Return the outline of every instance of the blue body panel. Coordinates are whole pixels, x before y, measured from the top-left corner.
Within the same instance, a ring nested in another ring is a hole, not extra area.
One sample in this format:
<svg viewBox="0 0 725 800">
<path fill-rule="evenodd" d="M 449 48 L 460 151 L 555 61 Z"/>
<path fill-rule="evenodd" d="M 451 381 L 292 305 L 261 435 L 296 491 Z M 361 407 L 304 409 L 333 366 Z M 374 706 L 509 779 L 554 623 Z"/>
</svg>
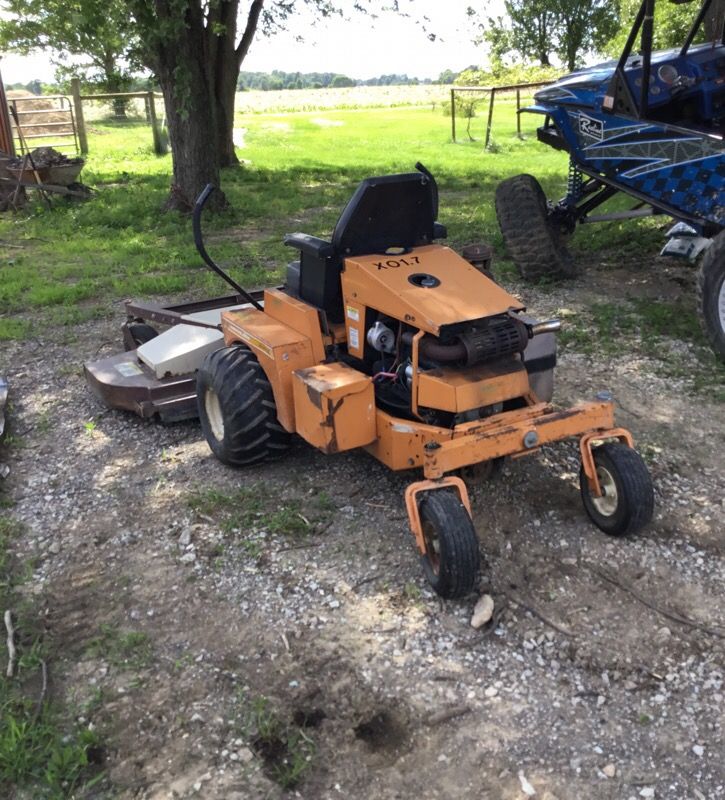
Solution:
<svg viewBox="0 0 725 800">
<path fill-rule="evenodd" d="M 548 115 L 554 122 L 563 146 L 586 173 L 599 175 L 618 188 L 643 199 L 675 216 L 721 227 L 725 225 L 725 46 L 707 45 L 693 48 L 682 58 L 677 50 L 653 53 L 647 120 L 609 113 L 603 107 L 606 91 L 617 63 L 611 62 L 572 74 L 538 92 L 535 96 L 536 105 L 526 110 Z M 625 69 L 625 77 L 632 96 L 638 99 L 641 89 L 641 58 L 631 57 Z"/>
</svg>

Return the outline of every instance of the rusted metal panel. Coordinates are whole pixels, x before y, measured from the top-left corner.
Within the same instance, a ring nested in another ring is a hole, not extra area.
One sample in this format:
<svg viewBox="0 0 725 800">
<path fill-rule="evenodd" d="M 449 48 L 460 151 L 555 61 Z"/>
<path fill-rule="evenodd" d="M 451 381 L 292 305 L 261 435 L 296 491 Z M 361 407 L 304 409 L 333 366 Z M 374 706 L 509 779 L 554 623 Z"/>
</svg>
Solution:
<svg viewBox="0 0 725 800">
<path fill-rule="evenodd" d="M 316 363 L 325 359 L 325 347 L 320 322 L 318 309 L 277 289 L 272 289 L 264 291 L 264 312 L 273 318 L 284 323 L 309 339 Z"/>
<path fill-rule="evenodd" d="M 611 429 L 614 423 L 613 404 L 607 403 L 586 403 L 566 410 L 519 419 L 510 423 L 495 426 L 490 430 L 485 428 L 443 443 L 425 447 L 424 473 L 427 478 L 436 478 L 461 467 L 507 455 L 521 455 L 536 451 L 540 446 L 572 437 L 577 437 L 589 432 Z"/>
<path fill-rule="evenodd" d="M 326 453 L 341 452 L 370 444 L 376 437 L 375 402 L 372 378 L 340 362 L 320 365 L 296 371 L 293 386 L 297 432 L 309 443 Z"/>
<path fill-rule="evenodd" d="M 197 414 L 195 374 L 158 379 L 153 371 L 139 361 L 133 351 L 84 364 L 84 372 L 87 383 L 95 395 L 109 407 L 131 411 L 146 419 L 157 415 L 165 422 L 195 418 Z"/>
</svg>

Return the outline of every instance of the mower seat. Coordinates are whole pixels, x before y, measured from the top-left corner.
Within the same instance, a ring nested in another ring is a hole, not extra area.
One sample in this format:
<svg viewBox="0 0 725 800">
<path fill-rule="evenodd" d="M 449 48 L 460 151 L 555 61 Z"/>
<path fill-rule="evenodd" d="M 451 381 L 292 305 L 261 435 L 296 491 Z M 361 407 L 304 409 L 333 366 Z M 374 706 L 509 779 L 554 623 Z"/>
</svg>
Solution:
<svg viewBox="0 0 725 800">
<path fill-rule="evenodd" d="M 446 237 L 446 228 L 435 220 L 438 209 L 438 194 L 435 179 L 425 171 L 364 179 L 358 187 L 337 221 L 330 241 L 301 233 L 287 234 L 283 243 L 300 251 L 299 269 L 295 268 L 288 283 L 296 287 L 300 298 L 326 311 L 332 321 L 342 321 L 343 315 L 340 275 L 344 257 L 379 253 L 383 254 L 391 248 L 402 248 L 406 250 Z"/>
</svg>

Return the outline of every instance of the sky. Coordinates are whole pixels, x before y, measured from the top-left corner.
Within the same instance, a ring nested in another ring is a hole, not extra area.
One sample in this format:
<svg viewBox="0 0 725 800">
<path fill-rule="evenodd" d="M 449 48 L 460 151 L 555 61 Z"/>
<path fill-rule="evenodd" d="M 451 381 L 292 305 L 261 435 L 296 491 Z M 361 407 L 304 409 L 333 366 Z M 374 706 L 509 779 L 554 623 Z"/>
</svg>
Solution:
<svg viewBox="0 0 725 800">
<path fill-rule="evenodd" d="M 269 37 L 257 34 L 242 69 L 252 71 L 270 71 L 277 69 L 288 72 L 339 72 L 353 78 L 364 79 L 384 74 L 402 73 L 421 78 L 436 78 L 445 69 L 459 70 L 486 61 L 481 48 L 473 44 L 474 31 L 466 13 L 466 7 L 478 4 L 473 0 L 410 0 L 400 3 L 402 7 L 414 8 L 416 17 L 427 16 L 430 21 L 425 23 L 425 29 L 411 19 L 390 13 L 373 20 L 369 16 L 352 13 L 347 19 L 316 20 L 306 9 L 295 15 L 295 28 Z M 0 69 L 5 83 L 27 82 L 31 80 L 52 81 L 54 73 L 48 54 L 40 53 L 24 57 L 5 53 L 0 60 Z M 427 31 L 436 32 L 436 41 L 429 41 Z M 302 42 L 295 40 L 300 32 L 305 37 Z"/>
</svg>

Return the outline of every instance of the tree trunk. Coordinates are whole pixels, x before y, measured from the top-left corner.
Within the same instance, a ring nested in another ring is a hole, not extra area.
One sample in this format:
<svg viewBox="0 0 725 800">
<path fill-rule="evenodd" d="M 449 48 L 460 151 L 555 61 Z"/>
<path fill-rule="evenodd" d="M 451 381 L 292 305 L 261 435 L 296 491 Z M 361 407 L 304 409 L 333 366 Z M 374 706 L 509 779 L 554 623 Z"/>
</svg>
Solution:
<svg viewBox="0 0 725 800">
<path fill-rule="evenodd" d="M 723 30 L 723 20 L 725 16 L 725 0 L 714 0 L 705 21 L 705 28 L 708 41 L 712 41 L 718 39 L 722 36 Z"/>
<path fill-rule="evenodd" d="M 238 70 L 232 70 L 228 62 L 218 66 L 217 72 L 216 93 L 217 117 L 217 136 L 220 167 L 234 166 L 239 164 L 233 140 L 234 115 Z"/>
<path fill-rule="evenodd" d="M 253 39 L 265 0 L 251 0 L 243 33 L 237 45 L 237 19 L 240 0 L 219 0 L 213 3 L 203 3 L 199 0 L 129 0 L 142 36 L 145 63 L 157 76 L 165 101 L 169 138 L 172 152 L 173 180 L 166 208 L 187 211 L 192 208 L 196 198 L 208 183 L 219 186 L 220 167 L 237 163 L 233 142 L 234 106 L 236 84 L 241 66 Z M 210 206 L 218 209 L 228 205 L 223 193 L 219 190 L 211 197 Z"/>
<path fill-rule="evenodd" d="M 192 209 L 196 199 L 209 182 L 219 187 L 219 156 L 216 145 L 217 137 L 217 119 L 213 77 L 209 73 L 203 26 L 192 19 L 187 25 L 178 27 L 175 41 L 159 49 L 157 61 L 157 75 L 165 101 L 168 129 L 172 152 L 173 180 L 165 208 L 187 212 Z M 217 208 L 226 206 L 225 196 L 218 190 L 210 200 L 210 207 Z"/>
<path fill-rule="evenodd" d="M 216 130 L 212 103 L 208 92 L 208 84 L 198 76 L 188 88 L 184 112 L 180 111 L 175 93 L 176 88 L 173 78 L 159 74 L 159 79 L 167 111 L 167 122 L 172 149 L 173 182 L 165 206 L 167 210 L 191 211 L 196 199 L 209 182 L 219 187 L 219 161 L 215 146 Z M 224 207 L 227 203 L 223 193 L 217 192 L 210 200 L 210 206 L 214 208 Z"/>
</svg>

